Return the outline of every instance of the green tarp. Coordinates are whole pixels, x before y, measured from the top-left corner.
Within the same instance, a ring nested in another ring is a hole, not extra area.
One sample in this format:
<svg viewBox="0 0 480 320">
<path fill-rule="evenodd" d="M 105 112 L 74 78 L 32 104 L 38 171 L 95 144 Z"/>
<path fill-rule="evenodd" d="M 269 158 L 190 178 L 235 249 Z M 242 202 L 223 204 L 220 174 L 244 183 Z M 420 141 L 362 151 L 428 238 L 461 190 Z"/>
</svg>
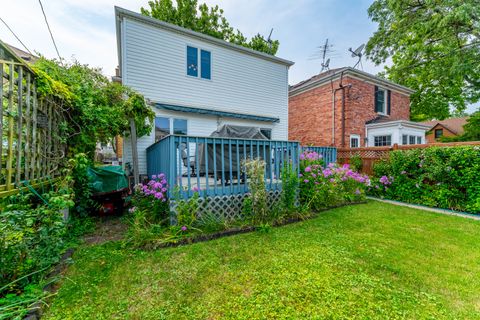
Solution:
<svg viewBox="0 0 480 320">
<path fill-rule="evenodd" d="M 93 168 L 92 167 L 88 168 L 88 175 L 90 179 L 93 191 L 94 194 L 99 193 L 103 193 L 121 190 L 128 187 L 128 180 L 121 166 L 102 166 Z"/>
</svg>

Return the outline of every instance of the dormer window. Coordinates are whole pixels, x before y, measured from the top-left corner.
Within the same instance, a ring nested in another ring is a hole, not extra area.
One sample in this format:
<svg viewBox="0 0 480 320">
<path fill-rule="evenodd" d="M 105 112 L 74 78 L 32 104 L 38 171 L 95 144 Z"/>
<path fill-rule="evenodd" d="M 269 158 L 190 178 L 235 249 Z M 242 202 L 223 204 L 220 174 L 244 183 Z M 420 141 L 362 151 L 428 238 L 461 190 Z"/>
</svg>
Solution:
<svg viewBox="0 0 480 320">
<path fill-rule="evenodd" d="M 196 77 L 198 78 L 199 76 L 204 79 L 211 79 L 211 52 L 206 50 L 200 49 L 200 56 L 199 53 L 199 49 L 191 46 L 187 46 L 187 59 L 186 63 L 187 73 L 188 76 Z"/>
</svg>

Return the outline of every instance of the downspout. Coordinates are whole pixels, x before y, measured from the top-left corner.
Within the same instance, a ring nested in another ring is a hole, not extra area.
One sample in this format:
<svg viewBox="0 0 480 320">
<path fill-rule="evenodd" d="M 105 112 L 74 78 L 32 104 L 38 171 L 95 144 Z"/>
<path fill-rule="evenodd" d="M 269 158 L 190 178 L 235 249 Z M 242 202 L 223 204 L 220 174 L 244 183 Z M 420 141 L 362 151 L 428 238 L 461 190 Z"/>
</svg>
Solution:
<svg viewBox="0 0 480 320">
<path fill-rule="evenodd" d="M 340 81 L 340 87 L 335 89 L 333 89 L 333 83 L 332 86 L 332 94 L 333 92 L 332 99 L 332 146 L 335 146 L 335 107 L 336 97 L 336 93 L 338 90 L 342 90 L 342 85 L 343 73 L 344 71 L 341 72 Z"/>
<path fill-rule="evenodd" d="M 340 88 L 338 88 L 342 90 L 342 99 L 341 122 L 342 136 L 341 145 L 343 149 L 345 146 L 345 88 L 349 88 L 353 85 L 351 84 L 349 84 L 345 86 L 344 87 L 342 83 L 340 83 Z"/>
</svg>

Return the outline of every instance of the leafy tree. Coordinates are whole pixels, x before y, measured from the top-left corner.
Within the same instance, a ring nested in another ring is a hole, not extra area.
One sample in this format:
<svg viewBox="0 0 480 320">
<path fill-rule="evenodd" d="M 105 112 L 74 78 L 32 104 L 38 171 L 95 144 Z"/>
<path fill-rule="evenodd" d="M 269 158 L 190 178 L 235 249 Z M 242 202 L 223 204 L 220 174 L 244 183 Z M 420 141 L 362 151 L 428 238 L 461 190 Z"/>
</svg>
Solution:
<svg viewBox="0 0 480 320">
<path fill-rule="evenodd" d="M 71 157 L 75 154 L 84 153 L 92 160 L 97 142 L 109 142 L 113 137 L 129 132 L 129 119 L 133 117 L 136 124 L 138 137 L 147 134 L 151 129 L 154 113 L 145 103 L 143 96 L 126 87 L 119 84 L 110 82 L 106 77 L 102 75 L 99 69 L 91 68 L 76 61 L 70 64 L 42 58 L 37 61 L 33 67 L 37 75 L 37 90 L 41 97 L 55 96 L 57 107 L 62 109 L 66 117 L 64 122 L 60 124 L 61 132 L 61 138 L 67 146 L 67 157 Z"/>
<path fill-rule="evenodd" d="M 259 34 L 255 35 L 250 41 L 238 30 L 234 30 L 223 15 L 224 11 L 217 5 L 210 8 L 205 4 L 198 5 L 198 0 L 176 0 L 176 6 L 174 6 L 172 0 L 156 0 L 148 2 L 149 8 L 141 8 L 141 14 L 148 16 L 170 23 L 220 39 L 258 51 L 270 54 L 275 55 L 279 46 L 279 40 L 273 40 L 269 41 Z"/>
<path fill-rule="evenodd" d="M 467 119 L 467 123 L 464 126 L 464 134 L 462 135 L 463 141 L 480 141 L 480 110 L 479 110 L 474 113 Z"/>
<path fill-rule="evenodd" d="M 480 6 L 478 0 L 375 0 L 368 10 L 370 18 L 378 24 L 378 29 L 370 39 L 366 47 L 366 53 L 374 63 L 381 64 L 391 57 L 392 67 L 385 67 L 387 77 L 391 80 L 414 89 L 415 93 L 411 96 L 412 108 L 412 116 L 413 120 L 442 119 L 449 117 L 451 111 L 462 112 L 468 104 L 477 102 L 480 98 L 480 23 Z"/>
</svg>

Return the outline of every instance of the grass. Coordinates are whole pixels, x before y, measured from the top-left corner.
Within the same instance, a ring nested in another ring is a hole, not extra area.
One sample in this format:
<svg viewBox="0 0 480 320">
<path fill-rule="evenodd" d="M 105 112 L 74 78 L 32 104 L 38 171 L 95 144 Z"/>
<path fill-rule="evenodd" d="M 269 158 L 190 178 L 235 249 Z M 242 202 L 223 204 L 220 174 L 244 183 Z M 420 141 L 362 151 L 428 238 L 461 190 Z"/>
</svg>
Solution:
<svg viewBox="0 0 480 320">
<path fill-rule="evenodd" d="M 219 319 L 301 319 L 348 318 L 371 319 L 402 318 L 433 319 L 480 318 L 480 222 L 472 220 L 437 214 L 373 201 L 366 204 L 340 208 L 325 212 L 315 219 L 274 229 L 267 233 L 261 232 L 240 235 L 192 245 L 147 252 L 122 248 L 119 242 L 81 248 L 74 256 L 75 263 L 71 266 L 56 297 L 45 315 L 45 319 Z"/>
</svg>

